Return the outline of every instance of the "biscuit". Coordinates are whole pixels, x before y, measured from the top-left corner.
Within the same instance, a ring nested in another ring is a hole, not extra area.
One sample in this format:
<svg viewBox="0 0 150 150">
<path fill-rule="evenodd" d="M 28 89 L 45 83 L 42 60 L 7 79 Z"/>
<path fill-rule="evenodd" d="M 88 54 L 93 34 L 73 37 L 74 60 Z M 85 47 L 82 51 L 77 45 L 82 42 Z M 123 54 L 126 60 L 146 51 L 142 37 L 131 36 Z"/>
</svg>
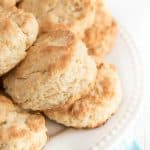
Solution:
<svg viewBox="0 0 150 150">
<path fill-rule="evenodd" d="M 102 62 L 98 65 L 98 69 L 96 81 L 94 86 L 87 95 L 77 100 L 73 103 L 67 103 L 62 107 L 55 109 L 43 111 L 48 118 L 66 126 L 70 127 L 79 128 L 92 128 L 97 127 L 103 124 L 110 118 L 112 114 L 114 114 L 117 110 L 121 101 L 121 92 L 120 83 L 114 67 L 110 64 L 109 64 Z"/>
<path fill-rule="evenodd" d="M 26 55 L 26 51 L 25 51 L 28 47 L 32 45 L 35 40 L 38 33 L 38 24 L 35 18 L 32 14 L 28 13 L 26 13 L 22 10 L 20 10 L 16 8 L 2 9 L 4 8 L 0 7 L 0 76 L 7 72 L 16 66 Z"/>
<path fill-rule="evenodd" d="M 15 6 L 17 2 L 21 1 L 19 0 L 0 0 L 0 6 L 1 6 L 5 8 L 9 8 Z"/>
<path fill-rule="evenodd" d="M 43 116 L 37 113 L 31 113 L 33 114 L 24 111 L 19 108 L 12 103 L 9 98 L 8 98 L 1 93 L 0 96 L 0 150 L 41 150 L 46 143 L 47 139 L 47 135 L 46 134 L 47 130 L 45 126 L 45 120 Z"/>
<path fill-rule="evenodd" d="M 95 2 L 97 0 L 81 0 L 83 1 L 77 0 L 22 0 L 18 6 L 28 12 L 32 12 L 37 18 L 39 22 L 41 28 L 41 32 L 44 32 L 50 29 L 54 28 L 58 28 L 61 26 L 66 27 L 79 36 L 77 37 L 81 36 L 82 37 L 85 30 L 86 29 L 91 26 L 94 20 L 95 16 L 96 7 Z"/>
<path fill-rule="evenodd" d="M 89 50 L 89 54 L 97 56 L 104 57 L 111 49 L 114 43 L 115 38 L 116 40 L 117 28 L 117 24 L 113 17 L 112 16 L 105 7 L 104 3 L 100 0 L 98 1 L 97 2 L 97 8 L 95 21 L 93 25 L 85 31 L 85 35 L 83 39 L 83 40 L 86 44 Z"/>
<path fill-rule="evenodd" d="M 87 91 L 95 79 L 97 70 L 96 65 L 94 61 L 87 53 L 87 49 L 84 43 L 80 40 L 72 33 L 68 30 L 58 29 L 59 30 L 54 30 L 44 34 L 40 35 L 38 39 L 34 45 L 29 49 L 26 58 L 21 62 L 19 66 L 7 75 L 4 80 L 4 86 L 6 91 L 13 99 L 17 103 L 21 105 L 24 109 L 41 110 L 50 109 L 58 106 L 63 104 L 69 99 L 73 100 L 81 96 L 81 94 Z"/>
</svg>

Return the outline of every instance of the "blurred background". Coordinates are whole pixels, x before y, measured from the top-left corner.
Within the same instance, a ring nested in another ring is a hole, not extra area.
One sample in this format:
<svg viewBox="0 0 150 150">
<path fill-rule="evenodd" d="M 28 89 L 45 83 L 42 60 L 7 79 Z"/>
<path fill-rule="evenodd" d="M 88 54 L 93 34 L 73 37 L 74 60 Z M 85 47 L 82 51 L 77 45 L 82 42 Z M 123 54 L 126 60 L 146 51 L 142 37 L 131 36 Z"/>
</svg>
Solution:
<svg viewBox="0 0 150 150">
<path fill-rule="evenodd" d="M 130 146 L 130 150 L 150 150 L 150 0 L 106 0 L 107 5 L 108 7 L 119 22 L 120 24 L 124 26 L 133 39 L 139 50 L 141 55 L 143 68 L 144 84 L 143 96 L 142 100 L 142 104 L 136 120 L 128 129 L 123 137 L 118 143 L 125 143 L 129 140 L 133 142 L 135 142 L 139 144 L 140 148 L 135 145 L 131 148 Z M 122 150 L 122 144 L 121 145 L 120 150 Z M 129 150 L 126 147 L 125 150 Z M 118 148 L 113 148 L 116 149 Z"/>
</svg>

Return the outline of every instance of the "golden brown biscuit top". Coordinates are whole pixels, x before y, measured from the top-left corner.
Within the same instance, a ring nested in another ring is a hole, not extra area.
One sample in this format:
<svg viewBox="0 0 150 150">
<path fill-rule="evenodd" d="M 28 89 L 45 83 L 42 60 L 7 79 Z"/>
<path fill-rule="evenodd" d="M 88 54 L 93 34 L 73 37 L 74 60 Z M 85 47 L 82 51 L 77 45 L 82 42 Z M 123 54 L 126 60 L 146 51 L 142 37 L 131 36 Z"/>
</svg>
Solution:
<svg viewBox="0 0 150 150">
<path fill-rule="evenodd" d="M 45 20 L 48 16 L 48 20 L 51 20 L 51 22 L 56 24 L 60 24 L 62 23 L 68 25 L 66 26 L 71 26 L 75 22 L 79 20 L 81 20 L 90 12 L 94 9 L 93 3 L 95 6 L 95 0 L 57 0 L 24 0 L 20 3 L 19 7 L 23 9 L 33 13 L 38 19 L 45 18 Z"/>
<path fill-rule="evenodd" d="M 36 42 L 33 46 L 29 48 L 27 56 L 23 62 L 15 69 L 15 74 L 17 78 L 27 78 L 29 74 L 30 75 L 36 73 L 42 74 L 44 73 L 48 73 L 48 75 L 52 75 L 50 74 L 60 72 L 63 70 L 69 65 L 71 60 L 73 57 L 75 50 L 76 50 L 75 47 L 77 43 L 75 36 L 69 31 L 64 31 L 66 30 L 58 29 L 60 30 L 51 31 L 48 33 L 47 33 L 40 35 Z"/>
<path fill-rule="evenodd" d="M 96 13 L 95 20 L 92 26 L 86 30 L 85 34 L 84 39 L 83 39 L 89 49 L 93 49 L 98 48 L 100 44 L 103 40 L 107 33 L 110 29 L 111 28 L 118 28 L 115 26 L 117 26 L 115 21 L 114 19 L 107 9 L 106 7 L 105 9 L 105 3 L 104 5 L 103 1 L 99 0 L 97 2 Z M 111 31 L 110 34 L 112 34 Z"/>
<path fill-rule="evenodd" d="M 111 64 L 104 63 L 100 63 L 97 67 L 98 68 L 98 72 L 94 88 L 92 88 L 92 89 L 87 96 L 87 97 L 96 98 L 94 99 L 99 98 L 104 99 L 109 98 L 111 99 L 114 95 L 116 83 L 116 78 L 114 78 L 114 72 L 116 71 L 115 66 L 114 66 Z"/>
<path fill-rule="evenodd" d="M 10 140 L 14 140 L 18 138 L 25 138 L 29 136 L 30 136 L 31 132 L 36 132 L 43 128 L 44 127 L 45 129 L 45 122 L 44 117 L 43 117 L 39 114 L 30 114 L 22 110 L 16 106 L 5 96 L 1 94 L 0 97 L 0 140 L 3 141 Z"/>
<path fill-rule="evenodd" d="M 46 112 L 51 112 L 55 114 L 55 111 L 62 112 L 62 114 L 70 114 L 72 117 L 81 118 L 87 113 L 90 112 L 95 111 L 95 108 L 99 108 L 97 107 L 99 106 L 103 107 L 103 102 L 104 104 L 110 101 L 117 95 L 116 92 L 116 86 L 118 86 L 118 79 L 115 74 L 116 71 L 114 66 L 111 64 L 101 62 L 101 63 L 97 65 L 98 71 L 95 84 L 91 89 L 88 94 L 77 100 L 73 103 L 72 102 L 67 103 L 61 107 L 58 108 L 54 110 L 49 110 Z"/>
<path fill-rule="evenodd" d="M 0 24 L 1 22 L 0 29 L 0 46 L 1 48 L 0 53 L 2 57 L 5 53 L 6 55 L 6 50 L 5 50 L 6 48 L 11 49 L 16 48 L 17 51 L 18 49 L 18 44 L 19 46 L 18 42 L 22 43 L 22 47 L 25 48 L 26 48 L 26 45 L 24 41 L 26 41 L 26 37 L 25 36 L 20 29 L 16 23 L 11 20 L 13 19 L 9 19 L 5 17 L 5 14 L 4 17 L 0 17 Z M 16 37 L 20 37 L 21 38 L 16 38 Z M 1 59 L 0 61 L 2 61 Z"/>
<path fill-rule="evenodd" d="M 34 16 L 30 13 L 24 12 L 25 11 L 21 9 L 17 9 L 16 7 L 7 8 L 5 9 L 1 7 L 0 8 L 0 19 L 3 20 L 5 19 L 7 24 L 5 26 L 1 26 L 2 29 L 0 30 L 0 34 L 4 35 L 2 37 L 2 38 L 6 38 L 6 36 L 9 37 L 9 35 L 6 35 L 3 33 L 8 32 L 13 35 L 16 32 L 23 32 L 21 33 L 25 36 L 26 44 L 27 49 L 33 43 L 38 32 L 38 24 Z M 6 45 L 8 43 L 2 42 Z M 12 44 L 14 42 L 16 42 L 12 40 Z"/>
</svg>

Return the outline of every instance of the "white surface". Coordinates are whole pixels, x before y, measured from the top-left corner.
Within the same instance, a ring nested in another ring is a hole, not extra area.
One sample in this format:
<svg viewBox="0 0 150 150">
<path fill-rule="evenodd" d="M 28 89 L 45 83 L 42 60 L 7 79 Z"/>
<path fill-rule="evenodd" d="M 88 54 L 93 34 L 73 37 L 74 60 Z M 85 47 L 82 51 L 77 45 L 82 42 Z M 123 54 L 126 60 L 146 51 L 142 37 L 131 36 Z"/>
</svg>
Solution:
<svg viewBox="0 0 150 150">
<path fill-rule="evenodd" d="M 128 31 L 132 36 L 136 44 L 140 51 L 141 55 L 143 59 L 144 71 L 144 78 L 145 82 L 144 87 L 144 92 L 143 105 L 140 112 L 138 116 L 138 118 L 134 126 L 129 130 L 127 134 L 130 135 L 130 133 L 134 135 L 141 144 L 142 150 L 150 150 L 150 127 L 149 129 L 150 123 L 150 90 L 150 40 L 150 1 L 148 0 L 106 0 L 108 6 L 116 18 L 125 26 Z"/>
<path fill-rule="evenodd" d="M 121 82 L 123 96 L 122 94 L 122 102 L 119 109 L 115 115 L 103 126 L 102 127 L 90 130 L 82 130 L 68 129 L 68 128 L 64 131 L 64 127 L 63 129 L 61 125 L 59 128 L 58 124 L 56 129 L 55 126 L 52 126 L 51 122 L 49 122 L 51 127 L 49 131 L 49 133 L 50 137 L 61 130 L 63 130 L 64 132 L 60 134 L 51 138 L 50 142 L 46 145 L 45 150 L 51 149 L 52 150 L 61 150 L 59 149 L 68 150 L 80 150 L 97 149 L 104 150 L 108 148 L 113 145 L 116 140 L 120 138 L 124 131 L 132 120 L 135 119 L 136 113 L 140 104 L 141 100 L 141 82 L 142 84 L 141 75 L 141 66 L 139 60 L 138 54 L 133 42 L 130 39 L 127 34 L 123 29 L 119 27 L 119 32 L 117 40 L 113 50 L 112 51 L 108 56 L 107 59 L 108 60 L 117 66 L 117 69 Z"/>
</svg>

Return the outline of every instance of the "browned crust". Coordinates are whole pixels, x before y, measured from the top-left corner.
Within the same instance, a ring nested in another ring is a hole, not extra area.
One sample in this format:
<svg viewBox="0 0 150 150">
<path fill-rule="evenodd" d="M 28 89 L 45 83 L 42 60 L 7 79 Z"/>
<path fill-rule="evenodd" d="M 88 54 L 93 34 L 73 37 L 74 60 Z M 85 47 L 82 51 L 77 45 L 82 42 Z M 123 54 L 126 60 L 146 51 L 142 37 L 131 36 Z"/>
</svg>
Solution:
<svg viewBox="0 0 150 150">
<path fill-rule="evenodd" d="M 49 63 L 46 69 L 42 68 L 43 71 L 44 69 L 47 73 L 48 71 L 49 76 L 53 75 L 53 74 L 58 72 L 58 70 L 63 72 L 68 66 L 70 64 L 70 60 L 71 60 L 75 52 L 75 48 L 74 47 L 76 43 L 76 39 L 77 40 L 74 34 L 73 35 L 70 31 L 63 29 L 59 29 L 55 30 L 52 30 L 47 33 L 40 34 L 38 39 L 36 43 L 28 50 L 28 53 L 25 60 L 21 63 L 15 71 L 17 78 L 25 76 L 27 76 L 26 71 L 27 71 L 29 66 L 27 65 L 27 67 L 23 67 L 22 66 L 26 66 L 24 64 L 28 64 L 28 60 L 29 62 L 34 56 L 33 48 L 34 50 L 37 49 L 39 54 L 40 56 L 41 54 L 41 60 L 47 56 L 56 57 L 56 61 L 54 62 L 49 62 Z M 41 37 L 44 37 L 45 35 L 45 38 L 50 38 L 50 40 L 54 40 L 57 39 L 62 38 L 62 37 L 66 39 L 66 43 L 63 44 L 65 45 L 59 45 L 59 42 L 58 45 L 49 45 L 51 44 L 45 45 L 40 42 L 42 42 Z M 20 67 L 22 67 L 22 68 L 23 69 L 19 68 Z M 40 71 L 39 69 L 38 71 Z M 22 71 L 19 71 L 20 70 Z"/>
<path fill-rule="evenodd" d="M 37 132 L 39 130 L 44 127 L 45 123 L 45 121 L 43 117 L 39 114 L 35 114 L 31 115 L 28 117 L 26 123 L 27 121 L 27 124 L 31 131 Z"/>
<path fill-rule="evenodd" d="M 102 31 L 100 31 L 102 32 L 98 34 L 102 36 L 97 36 L 98 39 L 96 39 L 94 44 L 93 47 L 91 45 L 89 49 L 90 49 L 89 52 L 90 55 L 94 55 L 98 56 L 103 57 L 111 51 L 111 47 L 112 48 L 116 38 L 117 32 L 117 24 L 115 20 L 113 20 L 111 26 L 107 27 Z M 105 46 L 102 45 L 105 44 Z"/>
<path fill-rule="evenodd" d="M 119 82 L 117 76 L 113 73 L 115 69 L 114 65 L 101 62 L 97 67 L 99 71 L 96 80 L 94 88 L 91 88 L 90 92 L 86 95 L 79 99 L 78 98 L 74 103 L 70 102 L 67 103 L 61 107 L 57 109 L 49 110 L 44 111 L 44 112 L 50 119 L 54 120 L 59 123 L 67 126 L 71 126 L 75 128 L 94 128 L 104 123 L 107 119 L 111 117 L 111 113 L 112 115 L 118 108 L 118 106 L 120 102 L 120 90 L 118 86 Z M 85 117 L 85 120 L 87 116 L 89 120 L 89 122 L 81 124 L 80 125 L 79 120 L 83 121 Z M 102 116 L 98 119 L 97 117 L 98 113 L 100 115 L 104 115 L 104 117 Z M 90 118 L 92 119 L 90 122 Z"/>
<path fill-rule="evenodd" d="M 106 55 L 111 49 L 112 47 L 117 34 L 117 24 L 114 18 L 109 13 L 105 7 L 104 3 L 100 1 L 98 1 L 97 4 L 97 8 L 95 20 L 94 24 L 89 28 L 85 31 L 85 35 L 83 39 L 83 40 L 86 44 L 89 49 L 89 53 L 90 55 L 94 55 L 102 57 Z"/>
<path fill-rule="evenodd" d="M 77 118 L 81 115 L 81 111 L 80 111 L 81 109 L 84 113 L 84 108 L 86 108 L 86 107 L 82 102 L 79 108 L 79 112 L 77 109 L 74 111 L 72 111 L 72 106 L 78 102 L 79 102 L 83 99 L 89 98 L 94 99 L 93 103 L 97 103 L 99 104 L 100 102 L 99 97 L 100 99 L 100 95 L 98 95 L 98 99 L 93 92 L 95 90 L 94 87 L 96 83 L 97 79 L 95 78 L 94 82 L 81 94 L 77 96 L 73 97 L 70 98 L 67 102 L 61 103 L 62 104 L 56 106 L 51 109 L 45 110 L 46 111 L 53 112 L 58 111 L 64 113 L 68 113 L 69 110 L 69 114 L 73 114 L 72 115 L 77 117 Z M 111 87 L 108 86 L 109 84 L 107 79 L 104 79 L 103 82 L 103 96 L 108 97 L 112 97 L 114 93 L 111 92 Z M 105 63 L 101 61 L 101 63 L 97 64 L 97 69 L 100 70 L 105 67 L 106 64 Z M 109 63 L 109 67 L 114 71 L 116 70 L 114 65 L 110 64 Z M 110 87 L 110 91 L 109 89 Z M 86 113 L 86 110 L 85 111 Z"/>
<path fill-rule="evenodd" d="M 10 100 L 5 96 L 1 94 L 4 93 L 0 91 L 0 102 L 2 106 L 2 104 L 5 105 L 8 109 L 10 107 L 14 108 L 14 106 L 11 100 Z"/>
<path fill-rule="evenodd" d="M 116 112 L 113 113 L 109 116 L 111 117 L 108 117 L 105 121 L 98 123 L 94 126 L 81 127 L 81 126 L 72 127 L 68 126 L 66 127 L 77 129 L 77 130 L 80 129 L 78 130 L 83 129 L 85 130 L 98 128 L 103 126 L 115 115 L 117 111 L 116 109 Z M 61 123 L 56 121 L 57 120 L 51 120 L 55 122 L 56 122 L 61 125 L 65 126 L 65 125 Z M 49 119 L 47 115 L 46 117 Z"/>
<path fill-rule="evenodd" d="M 36 114 L 30 114 L 19 108 L 12 103 L 10 99 L 0 93 L 0 105 L 1 105 L 0 109 L 2 109 L 3 111 L 1 115 L 5 115 L 3 116 L 1 116 L 0 119 L 0 140 L 3 141 L 18 139 L 26 137 L 31 136 L 31 132 L 34 133 L 39 132 L 37 131 L 45 129 L 45 120 L 43 116 L 38 113 Z M 25 126 L 24 127 L 20 126 L 19 127 L 17 115 L 22 115 L 21 118 L 23 117 L 25 119 L 24 122 Z M 15 120 L 13 122 L 9 122 L 8 117 L 6 120 L 6 116 L 14 113 L 16 116 Z M 16 119 L 16 123 L 15 121 Z M 1 110 L 0 111 L 1 113 Z M 2 117 L 2 120 L 1 118 Z"/>
<path fill-rule="evenodd" d="M 34 6 L 28 6 L 32 3 L 29 2 L 33 0 L 31 0 L 27 1 L 23 0 L 19 3 L 19 7 L 26 10 L 27 11 L 31 12 L 36 16 L 39 21 L 40 27 L 40 32 L 46 32 L 50 30 L 48 29 L 52 29 L 59 28 L 60 26 L 71 29 L 73 31 L 74 29 L 77 30 L 78 34 L 77 32 L 78 36 L 82 31 L 82 27 L 84 31 L 86 27 L 85 24 L 89 24 L 89 22 L 91 22 L 90 25 L 93 21 L 90 18 L 88 21 L 89 14 L 90 16 L 93 11 L 93 17 L 94 15 L 95 5 L 95 1 L 93 0 L 83 0 L 85 1 L 74 0 L 70 1 L 66 0 L 60 1 L 62 0 L 45 1 L 45 4 L 39 0 L 37 3 L 36 1 L 31 4 Z M 36 9 L 36 5 L 38 9 L 39 7 L 44 11 L 41 11 L 37 9 Z M 56 18 L 54 22 L 54 19 L 56 14 Z M 55 21 L 58 19 L 60 21 Z M 62 5 L 62 7 L 59 6 Z M 31 9 L 34 8 L 35 7 L 35 9 Z M 80 29 L 80 27 L 81 28 L 81 32 Z M 63 7 L 64 9 L 61 8 Z M 83 28 L 82 26 L 83 23 Z"/>
<path fill-rule="evenodd" d="M 74 102 L 82 97 L 86 96 L 93 86 L 94 86 L 95 82 L 93 82 L 90 84 L 89 85 L 83 92 L 78 95 L 71 97 L 70 96 L 70 100 L 69 98 L 66 102 L 63 102 L 57 105 L 58 106 L 54 106 L 51 108 L 47 110 L 53 111 L 57 111 L 55 110 L 60 111 L 63 109 L 64 111 L 66 109 L 67 111 L 68 105 L 70 105 L 74 103 Z M 45 111 L 44 109 L 43 111 Z"/>
<path fill-rule="evenodd" d="M 15 126 L 12 126 L 8 128 L 1 128 L 0 131 L 0 140 L 5 141 L 3 140 L 8 140 L 9 139 L 10 140 L 18 138 L 21 138 L 25 136 L 26 134 L 27 136 L 28 130 L 24 129 L 18 129 L 18 127 L 14 125 Z"/>
</svg>

